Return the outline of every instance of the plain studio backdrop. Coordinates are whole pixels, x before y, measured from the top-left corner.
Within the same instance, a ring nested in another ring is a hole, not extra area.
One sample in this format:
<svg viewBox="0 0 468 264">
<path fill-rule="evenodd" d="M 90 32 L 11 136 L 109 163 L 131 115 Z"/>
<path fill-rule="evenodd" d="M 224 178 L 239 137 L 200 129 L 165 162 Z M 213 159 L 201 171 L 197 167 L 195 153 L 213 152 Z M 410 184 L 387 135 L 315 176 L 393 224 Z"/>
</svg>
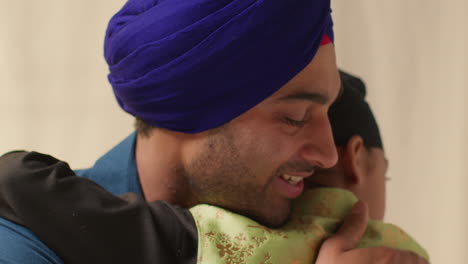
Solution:
<svg viewBox="0 0 468 264">
<path fill-rule="evenodd" d="M 400 225 L 417 239 L 429 251 L 433 263 L 465 263 L 468 258 L 468 191 L 468 105 L 468 2 L 464 0 L 400 0 L 386 1 L 364 0 L 340 0 L 333 3 L 338 57 L 340 67 L 362 77 L 367 84 L 369 100 L 380 124 L 387 155 L 390 161 L 386 220 Z M 103 39 L 107 21 L 123 4 L 124 0 L 83 0 L 79 1 L 53 0 L 10 1 L 0 0 L 0 153 L 15 149 L 35 150 L 48 153 L 67 161 L 75 168 L 91 166 L 96 159 L 132 131 L 133 119 L 118 108 L 106 78 L 107 68 L 102 55 Z"/>
</svg>

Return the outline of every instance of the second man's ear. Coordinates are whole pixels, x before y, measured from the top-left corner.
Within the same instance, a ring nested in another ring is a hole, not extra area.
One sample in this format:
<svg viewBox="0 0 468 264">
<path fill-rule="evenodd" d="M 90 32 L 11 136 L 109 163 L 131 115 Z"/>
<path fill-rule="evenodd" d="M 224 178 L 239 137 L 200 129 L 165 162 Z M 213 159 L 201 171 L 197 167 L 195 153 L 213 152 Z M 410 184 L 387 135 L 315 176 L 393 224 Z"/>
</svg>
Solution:
<svg viewBox="0 0 468 264">
<path fill-rule="evenodd" d="M 348 141 L 345 148 L 344 159 L 344 170 L 346 179 L 345 180 L 346 184 L 355 185 L 360 184 L 364 179 L 367 170 L 366 157 L 367 152 L 366 151 L 362 137 L 358 135 L 353 135 Z"/>
</svg>

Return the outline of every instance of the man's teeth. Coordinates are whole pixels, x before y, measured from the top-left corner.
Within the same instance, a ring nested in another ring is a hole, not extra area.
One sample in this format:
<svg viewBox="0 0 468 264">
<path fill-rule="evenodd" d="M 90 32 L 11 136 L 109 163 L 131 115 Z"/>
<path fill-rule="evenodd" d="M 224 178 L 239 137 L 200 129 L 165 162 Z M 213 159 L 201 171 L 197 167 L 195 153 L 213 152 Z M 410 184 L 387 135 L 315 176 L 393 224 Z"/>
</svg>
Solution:
<svg viewBox="0 0 468 264">
<path fill-rule="evenodd" d="M 302 181 L 303 179 L 303 177 L 293 176 L 285 174 L 284 174 L 280 177 L 286 181 L 293 185 L 295 185 Z"/>
</svg>

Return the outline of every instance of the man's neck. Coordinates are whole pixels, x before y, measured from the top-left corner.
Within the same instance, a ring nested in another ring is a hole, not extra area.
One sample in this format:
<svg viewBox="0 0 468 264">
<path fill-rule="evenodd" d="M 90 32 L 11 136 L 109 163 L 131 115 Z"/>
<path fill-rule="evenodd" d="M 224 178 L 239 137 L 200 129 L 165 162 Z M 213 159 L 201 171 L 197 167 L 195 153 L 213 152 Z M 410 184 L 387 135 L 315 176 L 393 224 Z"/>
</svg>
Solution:
<svg viewBox="0 0 468 264">
<path fill-rule="evenodd" d="M 187 208 L 195 204 L 191 194 L 187 179 L 183 175 L 180 153 L 180 143 L 169 133 L 162 131 L 152 132 L 149 136 L 137 134 L 135 156 L 139 178 L 146 201 L 164 200 L 172 204 Z"/>
</svg>

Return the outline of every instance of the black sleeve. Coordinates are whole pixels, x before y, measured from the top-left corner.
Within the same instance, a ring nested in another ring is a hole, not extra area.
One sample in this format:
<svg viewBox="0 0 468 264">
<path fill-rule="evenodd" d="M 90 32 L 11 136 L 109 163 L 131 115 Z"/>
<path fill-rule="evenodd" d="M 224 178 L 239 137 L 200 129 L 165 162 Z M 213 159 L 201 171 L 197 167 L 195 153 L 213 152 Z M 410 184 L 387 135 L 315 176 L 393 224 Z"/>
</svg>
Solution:
<svg viewBox="0 0 468 264">
<path fill-rule="evenodd" d="M 197 255 L 197 235 L 196 226 L 189 211 L 161 201 L 146 203 L 141 196 L 131 193 L 118 197 L 111 194 L 95 183 L 82 177 L 77 177 L 67 164 L 52 157 L 34 152 L 13 152 L 0 157 L 0 216 L 30 229 L 45 243 L 60 256 L 65 263 L 93 264 L 118 263 L 156 264 L 163 263 L 195 264 Z"/>
</svg>

